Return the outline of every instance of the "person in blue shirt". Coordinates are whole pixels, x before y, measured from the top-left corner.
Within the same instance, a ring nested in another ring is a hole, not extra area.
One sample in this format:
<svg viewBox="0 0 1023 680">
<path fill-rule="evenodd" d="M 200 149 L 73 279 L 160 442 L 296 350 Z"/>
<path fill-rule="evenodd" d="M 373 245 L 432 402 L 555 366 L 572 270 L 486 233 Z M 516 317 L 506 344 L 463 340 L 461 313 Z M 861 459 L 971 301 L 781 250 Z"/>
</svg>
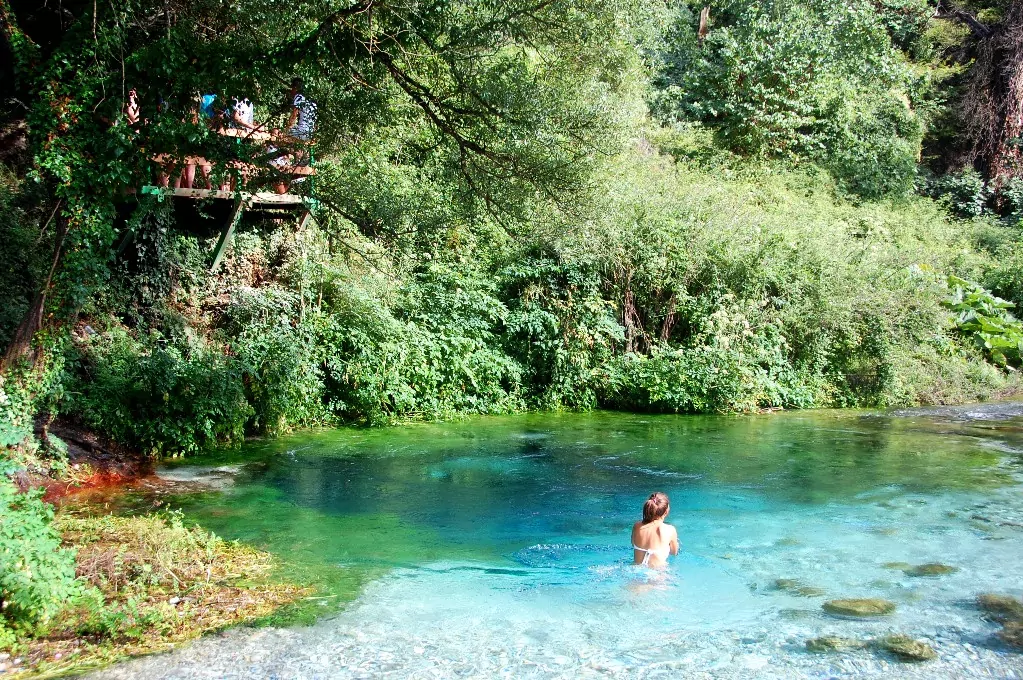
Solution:
<svg viewBox="0 0 1023 680">
<path fill-rule="evenodd" d="M 217 113 L 214 108 L 214 105 L 217 99 L 217 94 L 202 94 L 199 99 L 199 111 L 202 117 L 209 119 L 214 119 L 217 117 Z"/>
</svg>

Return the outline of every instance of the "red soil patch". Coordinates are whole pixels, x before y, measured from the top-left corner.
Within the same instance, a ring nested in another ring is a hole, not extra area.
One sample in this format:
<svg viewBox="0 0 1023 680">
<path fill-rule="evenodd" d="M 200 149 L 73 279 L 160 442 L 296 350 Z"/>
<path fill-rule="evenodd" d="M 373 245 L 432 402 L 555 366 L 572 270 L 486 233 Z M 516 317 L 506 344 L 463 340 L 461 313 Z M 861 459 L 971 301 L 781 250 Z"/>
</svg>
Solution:
<svg viewBox="0 0 1023 680">
<path fill-rule="evenodd" d="M 24 490 L 31 488 L 44 488 L 44 500 L 53 503 L 67 496 L 86 490 L 105 489 L 124 486 L 152 476 L 155 463 L 154 459 L 107 440 L 72 424 L 58 422 L 50 425 L 48 431 L 66 443 L 68 448 L 69 475 L 64 479 L 55 479 L 42 475 L 23 472 L 14 477 L 14 481 Z"/>
</svg>

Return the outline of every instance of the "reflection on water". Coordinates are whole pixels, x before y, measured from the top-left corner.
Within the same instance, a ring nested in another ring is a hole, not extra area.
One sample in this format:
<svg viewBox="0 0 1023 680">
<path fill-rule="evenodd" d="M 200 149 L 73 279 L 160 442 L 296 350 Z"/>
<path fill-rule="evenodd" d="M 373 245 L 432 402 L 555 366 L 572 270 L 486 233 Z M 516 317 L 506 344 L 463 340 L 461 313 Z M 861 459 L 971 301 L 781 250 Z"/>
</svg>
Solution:
<svg viewBox="0 0 1023 680">
<path fill-rule="evenodd" d="M 927 638 L 943 658 L 921 671 L 898 665 L 898 675 L 921 677 L 987 672 L 1023 678 L 1023 660 L 993 640 L 994 626 L 968 603 L 979 592 L 1023 593 L 1019 566 L 1023 553 L 1023 480 L 1017 452 L 1023 451 L 1023 405 L 1008 405 L 878 413 L 790 413 L 759 417 L 659 417 L 612 414 L 520 416 L 378 430 L 324 432 L 297 436 L 194 462 L 209 469 L 242 464 L 231 486 L 179 499 L 188 514 L 223 535 L 259 543 L 293 560 L 337 573 L 355 599 L 341 615 L 296 633 L 237 633 L 225 646 L 214 643 L 141 667 L 146 675 L 171 674 L 178 664 L 235 673 L 240 653 L 266 657 L 251 668 L 256 675 L 347 677 L 388 673 L 391 677 L 465 676 L 688 676 L 711 671 L 717 677 L 887 677 L 894 661 L 866 651 L 828 657 L 805 653 L 804 640 L 823 634 L 865 638 L 896 631 Z M 631 567 L 629 528 L 652 490 L 667 491 L 684 549 L 665 575 Z M 896 614 L 881 620 L 858 621 L 830 618 L 819 609 L 826 598 L 879 597 L 896 603 Z M 959 570 L 934 579 L 909 576 L 904 566 L 941 561 Z"/>
</svg>

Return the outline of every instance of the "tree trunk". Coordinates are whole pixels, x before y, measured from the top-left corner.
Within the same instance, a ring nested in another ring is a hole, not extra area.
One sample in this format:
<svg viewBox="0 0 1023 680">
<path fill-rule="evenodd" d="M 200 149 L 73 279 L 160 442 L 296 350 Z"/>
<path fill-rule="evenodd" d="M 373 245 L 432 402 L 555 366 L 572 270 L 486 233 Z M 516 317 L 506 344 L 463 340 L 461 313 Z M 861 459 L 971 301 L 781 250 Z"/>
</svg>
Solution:
<svg viewBox="0 0 1023 680">
<path fill-rule="evenodd" d="M 5 372 L 19 362 L 26 359 L 34 365 L 39 357 L 33 347 L 33 341 L 36 335 L 42 328 L 47 296 L 55 273 L 63 255 L 63 248 L 68 231 L 68 220 L 62 215 L 58 215 L 53 254 L 50 270 L 39 292 L 35 295 L 28 311 L 16 330 L 0 363 L 0 372 Z"/>
<path fill-rule="evenodd" d="M 961 106 L 961 111 L 967 145 L 961 164 L 977 166 L 990 179 L 999 184 L 1023 174 L 1020 143 L 1023 132 L 1023 2 L 1012 2 L 1008 7 L 1001 23 L 994 27 L 985 27 L 985 32 L 973 31 L 976 38 L 976 59 L 970 70 Z M 957 14 L 948 17 L 962 20 L 963 10 L 956 10 Z"/>
</svg>

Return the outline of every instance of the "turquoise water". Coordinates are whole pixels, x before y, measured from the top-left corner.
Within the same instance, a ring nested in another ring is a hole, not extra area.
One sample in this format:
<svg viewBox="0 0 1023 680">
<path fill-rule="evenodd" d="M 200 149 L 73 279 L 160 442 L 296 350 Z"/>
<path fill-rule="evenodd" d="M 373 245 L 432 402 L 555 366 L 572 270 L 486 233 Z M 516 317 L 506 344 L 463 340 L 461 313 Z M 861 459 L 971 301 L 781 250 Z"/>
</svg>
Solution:
<svg viewBox="0 0 1023 680">
<path fill-rule="evenodd" d="M 334 580 L 334 596 L 352 601 L 312 628 L 238 633 L 132 669 L 148 677 L 173 677 L 185 667 L 197 677 L 938 677 L 1023 677 L 1023 657 L 1003 646 L 971 600 L 982 591 L 1023 595 L 1023 404 L 895 412 L 787 413 L 750 417 L 643 416 L 616 414 L 518 416 L 386 429 L 308 433 L 166 468 L 165 477 L 213 481 L 217 489 L 174 499 L 191 518 L 227 537 L 248 540 Z M 665 574 L 632 567 L 628 532 L 648 494 L 655 490 L 668 492 L 683 549 Z M 825 634 L 869 639 L 893 631 L 928 640 L 941 660 L 911 667 L 871 650 L 823 656 L 805 652 L 805 640 Z M 836 619 L 820 610 L 825 599 L 879 596 L 897 604 L 895 615 L 870 621 Z M 959 570 L 941 577 L 911 577 L 891 563 L 942 562 Z M 815 590 L 778 588 L 777 579 L 788 579 Z"/>
</svg>

